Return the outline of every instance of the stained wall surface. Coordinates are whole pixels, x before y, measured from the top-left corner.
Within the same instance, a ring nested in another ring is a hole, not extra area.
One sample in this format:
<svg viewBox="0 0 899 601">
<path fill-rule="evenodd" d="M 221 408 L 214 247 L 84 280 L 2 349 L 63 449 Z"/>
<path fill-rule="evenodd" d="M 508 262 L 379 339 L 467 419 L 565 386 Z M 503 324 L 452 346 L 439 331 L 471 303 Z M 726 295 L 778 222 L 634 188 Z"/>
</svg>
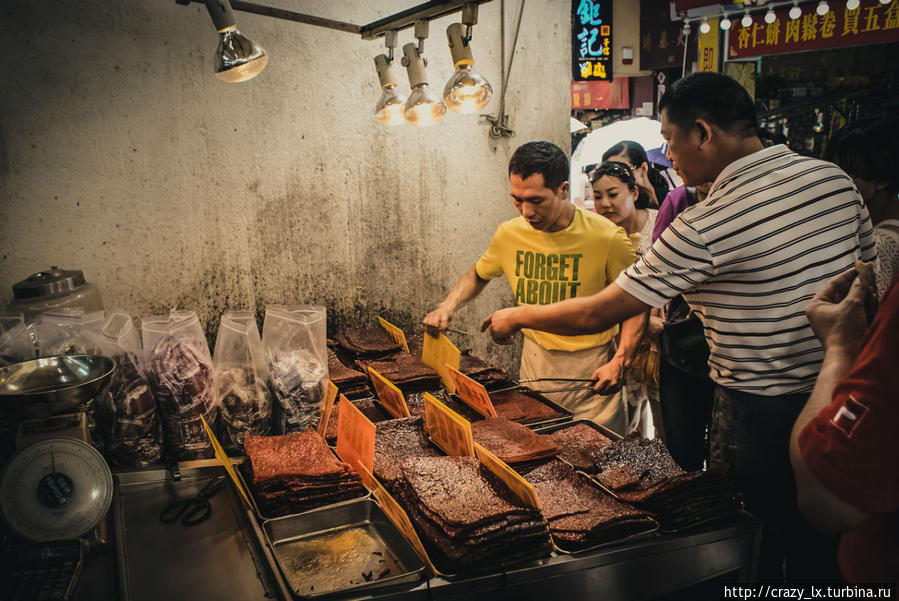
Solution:
<svg viewBox="0 0 899 601">
<path fill-rule="evenodd" d="M 452 114 L 433 128 L 386 128 L 373 121 L 372 110 L 380 92 L 372 59 L 384 46 L 351 34 L 237 12 L 241 30 L 261 44 L 271 57 L 263 74 L 245 84 L 224 84 L 211 73 L 216 36 L 203 4 L 179 5 L 170 0 L 8 0 L 0 4 L 0 202 L 0 302 L 10 301 L 12 283 L 51 265 L 80 270 L 101 289 L 107 308 L 121 307 L 136 316 L 163 313 L 172 307 L 196 308 L 208 331 L 214 332 L 225 308 L 251 308 L 261 313 L 268 304 L 314 303 L 327 305 L 332 326 L 382 315 L 411 331 L 485 248 L 498 222 L 516 215 L 508 195 L 507 161 L 513 150 L 524 141 L 546 139 L 568 149 L 570 2 L 533 0 L 526 4 L 505 102 L 515 138 L 493 140 L 483 119 Z M 269 0 L 266 4 L 359 24 L 374 21 L 418 2 L 381 1 Z M 473 41 L 477 69 L 493 83 L 496 95 L 485 112 L 499 111 L 501 5 L 498 0 L 482 5 Z M 433 88 L 440 92 L 453 70 L 443 32 L 458 16 L 433 21 L 425 48 Z M 472 332 L 492 309 L 513 303 L 506 282 L 496 282 L 456 319 L 459 328 Z M 515 348 L 492 346 L 483 334 L 456 340 L 509 367 L 516 363 Z M 519 2 L 506 2 L 506 45 L 511 50 Z M 411 29 L 400 32 L 400 45 L 413 41 Z"/>
</svg>

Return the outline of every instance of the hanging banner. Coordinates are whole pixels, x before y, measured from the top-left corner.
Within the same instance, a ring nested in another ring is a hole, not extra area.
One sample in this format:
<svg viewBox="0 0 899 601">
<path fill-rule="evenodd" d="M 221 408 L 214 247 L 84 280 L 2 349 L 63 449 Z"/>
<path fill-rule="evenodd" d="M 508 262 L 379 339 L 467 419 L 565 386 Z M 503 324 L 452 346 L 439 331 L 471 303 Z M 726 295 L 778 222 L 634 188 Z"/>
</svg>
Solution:
<svg viewBox="0 0 899 601">
<path fill-rule="evenodd" d="M 688 67 L 697 59 L 697 47 L 698 23 L 694 23 L 689 39 L 683 33 L 683 21 L 672 21 L 669 0 L 640 0 L 640 69 L 647 70 L 680 69 L 684 62 L 684 50 L 687 52 L 686 63 Z"/>
<path fill-rule="evenodd" d="M 629 86 L 629 77 L 620 77 L 611 82 L 600 81 L 580 82 L 575 81 L 570 83 L 572 109 L 594 110 L 613 109 L 630 109 Z"/>
<path fill-rule="evenodd" d="M 612 81 L 612 14 L 613 4 L 612 0 L 572 0 L 572 81 Z"/>
<path fill-rule="evenodd" d="M 752 23 L 744 28 L 739 20 L 734 20 L 729 35 L 728 59 L 733 59 L 834 48 L 839 47 L 899 41 L 899 0 L 894 0 L 887 4 L 881 4 L 879 0 L 861 0 L 859 8 L 847 10 L 844 2 L 831 2 L 829 11 L 823 15 L 817 14 L 815 4 L 801 5 L 802 15 L 796 19 L 789 18 L 790 6 L 774 10 L 776 19 L 770 23 L 765 22 L 763 11 L 752 14 Z"/>
<path fill-rule="evenodd" d="M 709 18 L 708 23 L 711 30 L 707 33 L 699 33 L 699 40 L 698 61 L 699 71 L 718 72 L 718 65 L 719 33 L 720 31 L 718 18 Z"/>
</svg>

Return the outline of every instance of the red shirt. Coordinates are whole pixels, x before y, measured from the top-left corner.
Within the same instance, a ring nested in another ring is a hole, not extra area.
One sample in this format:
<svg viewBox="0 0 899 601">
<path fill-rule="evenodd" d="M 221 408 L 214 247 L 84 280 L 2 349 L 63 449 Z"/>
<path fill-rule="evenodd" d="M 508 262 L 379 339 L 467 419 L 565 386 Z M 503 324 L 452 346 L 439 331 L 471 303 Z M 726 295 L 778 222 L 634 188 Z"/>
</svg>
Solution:
<svg viewBox="0 0 899 601">
<path fill-rule="evenodd" d="M 874 321 L 866 333 L 860 353 L 846 377 L 839 382 L 834 391 L 831 404 L 820 412 L 800 433 L 799 446 L 805 464 L 823 486 L 843 501 L 871 515 L 859 528 L 843 534 L 839 551 L 839 563 L 844 576 L 850 582 L 895 582 L 899 577 L 899 278 L 886 293 Z"/>
</svg>

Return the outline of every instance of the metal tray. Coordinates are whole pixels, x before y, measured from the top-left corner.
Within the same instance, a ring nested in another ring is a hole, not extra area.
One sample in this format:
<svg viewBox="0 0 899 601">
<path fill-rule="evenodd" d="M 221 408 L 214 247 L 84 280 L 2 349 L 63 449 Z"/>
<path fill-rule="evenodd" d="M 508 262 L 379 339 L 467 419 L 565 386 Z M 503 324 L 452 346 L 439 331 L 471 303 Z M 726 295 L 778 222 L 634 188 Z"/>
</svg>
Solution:
<svg viewBox="0 0 899 601">
<path fill-rule="evenodd" d="M 592 428 L 604 436 L 613 441 L 621 440 L 623 437 L 619 434 L 605 427 L 587 419 L 580 419 L 571 421 L 542 427 L 535 430 L 537 433 L 546 435 L 560 430 L 580 424 L 584 424 Z M 574 466 L 561 457 L 556 457 L 560 460 L 571 466 L 579 473 L 587 475 L 589 478 L 589 473 L 583 471 Z"/>
<path fill-rule="evenodd" d="M 295 596 L 300 599 L 314 599 L 322 597 L 417 583 L 424 577 L 425 565 L 413 548 L 393 525 L 373 500 L 365 499 L 346 502 L 296 515 L 266 521 L 261 525 L 267 542 L 273 552 L 275 563 Z M 376 570 L 391 569 L 390 575 L 377 579 Z"/>
<path fill-rule="evenodd" d="M 550 425 L 566 423 L 570 422 L 573 416 L 572 412 L 561 405 L 549 399 L 535 390 L 523 386 L 518 390 L 523 394 L 529 396 L 549 406 L 561 414 L 559 417 L 551 418 L 546 420 L 528 423 L 521 423 L 527 428 L 536 430 Z M 462 404 L 468 407 L 461 398 L 454 394 L 449 395 L 457 402 Z M 488 390 L 488 394 L 492 391 Z M 482 420 L 483 418 L 479 415 Z"/>
</svg>

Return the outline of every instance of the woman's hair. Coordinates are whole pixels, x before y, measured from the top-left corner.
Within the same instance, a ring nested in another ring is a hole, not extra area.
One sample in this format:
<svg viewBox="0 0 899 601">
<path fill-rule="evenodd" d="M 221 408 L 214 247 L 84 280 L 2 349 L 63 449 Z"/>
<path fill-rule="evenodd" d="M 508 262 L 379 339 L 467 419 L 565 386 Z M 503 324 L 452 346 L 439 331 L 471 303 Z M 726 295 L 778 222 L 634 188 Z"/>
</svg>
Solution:
<svg viewBox="0 0 899 601">
<path fill-rule="evenodd" d="M 835 163 L 851 176 L 864 180 L 887 183 L 887 190 L 894 195 L 899 189 L 899 175 L 897 175 L 896 161 L 899 155 L 895 148 L 899 133 L 898 122 L 894 119 L 881 118 L 857 121 L 846 126 L 835 132 L 827 144 L 823 155 L 823 159 Z"/>
<path fill-rule="evenodd" d="M 628 140 L 624 140 L 609 148 L 602 156 L 602 160 L 607 161 L 612 157 L 624 155 L 628 157 L 630 164 L 637 168 L 648 162 L 647 154 L 642 145 L 634 141 Z"/>
<path fill-rule="evenodd" d="M 635 208 L 640 209 L 644 209 L 648 208 L 650 201 L 650 196 L 649 191 L 636 183 L 635 177 L 633 171 L 630 166 L 624 163 L 615 161 L 605 161 L 588 174 L 591 185 L 604 176 L 611 176 L 616 178 L 623 183 L 630 189 L 636 188 L 638 192 L 637 198 L 634 199 Z"/>
</svg>

